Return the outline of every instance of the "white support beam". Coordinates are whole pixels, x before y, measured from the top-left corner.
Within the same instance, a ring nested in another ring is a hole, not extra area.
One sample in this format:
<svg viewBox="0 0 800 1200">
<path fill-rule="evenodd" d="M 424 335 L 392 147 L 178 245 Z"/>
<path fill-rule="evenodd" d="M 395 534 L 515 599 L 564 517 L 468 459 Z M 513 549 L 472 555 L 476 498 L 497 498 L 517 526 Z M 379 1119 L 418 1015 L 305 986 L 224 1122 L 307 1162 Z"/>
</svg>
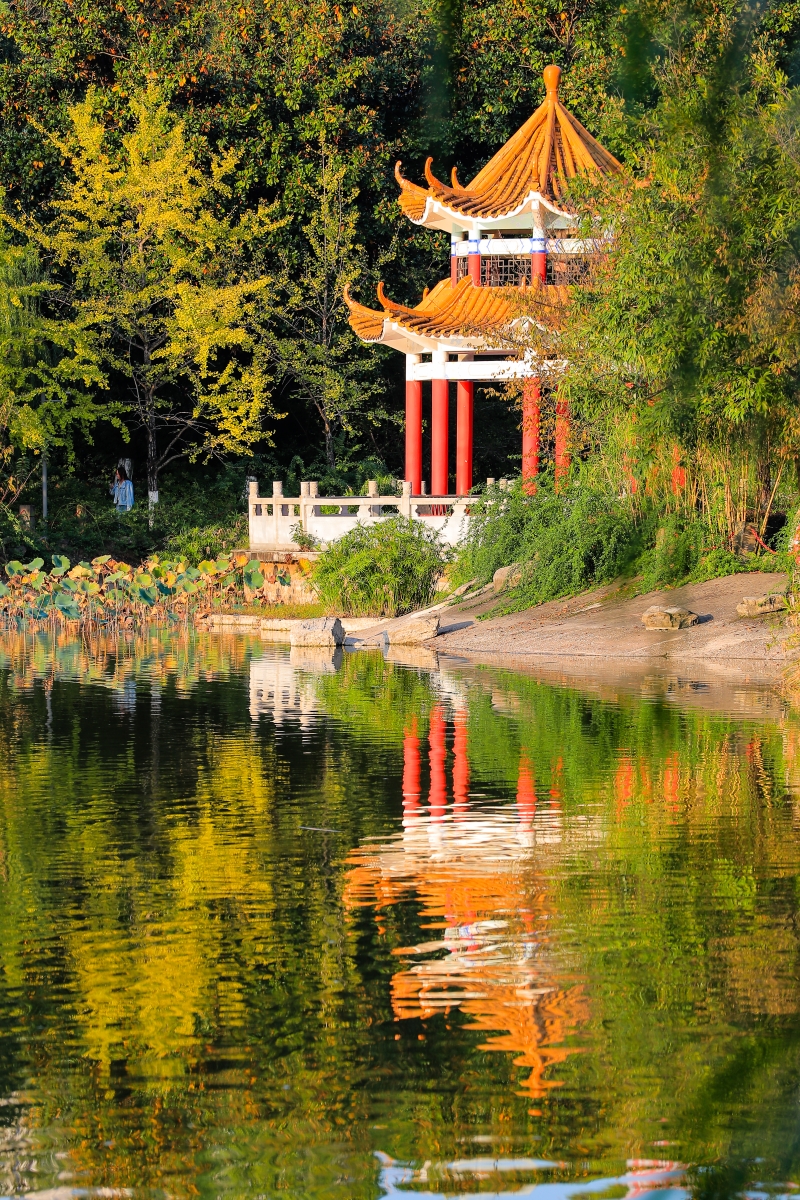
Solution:
<svg viewBox="0 0 800 1200">
<path fill-rule="evenodd" d="M 529 361 L 486 359 L 477 358 L 472 361 L 439 362 L 412 362 L 409 355 L 406 360 L 406 379 L 425 381 L 444 378 L 450 381 L 500 381 L 534 376 L 537 372 L 535 364 Z"/>
</svg>

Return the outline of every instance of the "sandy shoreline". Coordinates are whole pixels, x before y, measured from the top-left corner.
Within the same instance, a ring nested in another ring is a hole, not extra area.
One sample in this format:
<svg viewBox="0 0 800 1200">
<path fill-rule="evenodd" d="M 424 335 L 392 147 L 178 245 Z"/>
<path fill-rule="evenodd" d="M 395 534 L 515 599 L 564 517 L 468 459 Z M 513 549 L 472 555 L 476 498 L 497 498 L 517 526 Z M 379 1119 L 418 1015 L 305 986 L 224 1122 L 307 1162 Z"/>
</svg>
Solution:
<svg viewBox="0 0 800 1200">
<path fill-rule="evenodd" d="M 560 672 L 570 675 L 607 675 L 619 678 L 651 668 L 683 664 L 688 674 L 697 673 L 700 663 L 705 675 L 718 678 L 732 673 L 741 679 L 762 682 L 779 679 L 792 654 L 785 645 L 791 631 L 782 615 L 740 618 L 735 609 L 744 596 L 757 596 L 786 587 L 786 576 L 774 572 L 737 575 L 619 600 L 613 588 L 602 588 L 567 600 L 550 602 L 518 613 L 478 620 L 480 613 L 491 606 L 485 601 L 478 606 L 455 606 L 442 616 L 441 633 L 431 644 L 440 653 L 501 661 L 507 666 L 534 657 L 556 661 Z M 651 604 L 682 605 L 699 614 L 700 623 L 685 630 L 646 630 L 640 616 Z"/>
</svg>

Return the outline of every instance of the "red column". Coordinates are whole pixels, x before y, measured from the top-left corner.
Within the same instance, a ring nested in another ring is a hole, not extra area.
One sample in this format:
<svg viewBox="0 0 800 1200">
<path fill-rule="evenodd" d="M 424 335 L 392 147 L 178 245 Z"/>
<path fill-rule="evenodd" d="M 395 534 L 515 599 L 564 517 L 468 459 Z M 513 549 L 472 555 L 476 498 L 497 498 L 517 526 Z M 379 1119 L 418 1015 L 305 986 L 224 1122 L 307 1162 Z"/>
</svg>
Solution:
<svg viewBox="0 0 800 1200">
<path fill-rule="evenodd" d="M 417 495 L 421 493 L 422 464 L 422 381 L 406 380 L 406 433 L 405 456 L 405 480 L 412 483 L 412 494 Z"/>
<path fill-rule="evenodd" d="M 539 379 L 525 379 L 523 386 L 522 419 L 522 470 L 523 490 L 531 496 L 536 490 L 536 477 L 539 472 L 540 417 L 541 389 Z"/>
<path fill-rule="evenodd" d="M 470 277 L 475 286 L 481 286 L 481 258 L 479 246 L 479 239 L 476 237 L 470 237 L 468 244 L 468 269 Z"/>
<path fill-rule="evenodd" d="M 533 241 L 541 247 L 531 253 L 531 261 L 532 283 L 536 283 L 537 278 L 543 285 L 546 280 L 546 261 L 547 259 L 544 239 L 536 239 Z"/>
<path fill-rule="evenodd" d="M 445 814 L 447 799 L 445 764 L 446 760 L 446 724 L 442 708 L 438 706 L 432 710 L 430 717 L 429 741 L 430 789 L 429 801 L 431 818 L 435 820 L 442 820 Z"/>
<path fill-rule="evenodd" d="M 449 389 L 448 380 L 435 378 L 432 382 L 431 465 L 431 495 L 440 496 L 448 494 L 448 429 Z"/>
<path fill-rule="evenodd" d="M 457 385 L 457 437 L 456 460 L 456 493 L 461 496 L 466 495 L 470 492 L 472 485 L 474 384 L 468 381 L 459 381 Z"/>
<path fill-rule="evenodd" d="M 568 447 L 570 428 L 569 406 L 567 399 L 557 396 L 556 403 L 555 436 L 555 481 L 557 491 L 560 484 L 565 481 L 568 475 L 570 466 L 570 456 Z"/>
<path fill-rule="evenodd" d="M 469 764 L 467 750 L 468 741 L 467 732 L 467 714 L 463 711 L 458 711 L 455 716 L 453 778 L 454 815 L 459 815 L 467 812 L 468 808 L 469 778 Z"/>
</svg>

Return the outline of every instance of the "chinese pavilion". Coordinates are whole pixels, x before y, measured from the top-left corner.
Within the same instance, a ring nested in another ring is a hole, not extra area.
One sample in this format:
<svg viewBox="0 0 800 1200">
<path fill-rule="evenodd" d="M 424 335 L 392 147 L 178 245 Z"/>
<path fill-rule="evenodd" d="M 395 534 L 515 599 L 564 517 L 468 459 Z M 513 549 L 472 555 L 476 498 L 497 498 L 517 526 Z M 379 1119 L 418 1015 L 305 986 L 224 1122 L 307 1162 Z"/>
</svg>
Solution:
<svg viewBox="0 0 800 1200">
<path fill-rule="evenodd" d="M 379 284 L 380 310 L 368 308 L 346 295 L 352 328 L 363 340 L 393 347 L 406 355 L 406 442 L 405 475 L 415 495 L 421 494 L 423 382 L 431 380 L 431 495 L 449 494 L 448 429 L 450 381 L 457 383 L 456 494 L 467 495 L 472 487 L 474 383 L 523 378 L 522 475 L 530 488 L 539 468 L 540 373 L 532 356 L 520 360 L 517 350 L 502 335 L 515 321 L 512 288 L 542 288 L 542 299 L 556 305 L 566 303 L 569 287 L 580 283 L 596 250 L 596 240 L 578 238 L 577 217 L 565 197 L 568 181 L 578 175 L 610 175 L 621 166 L 559 101 L 560 67 L 551 64 L 544 71 L 546 100 L 466 186 L 461 185 L 453 168 L 450 186 L 435 178 L 429 158 L 425 167 L 426 188 L 403 178 L 398 162 L 395 173 L 401 189 L 399 205 L 412 223 L 451 234 L 450 276 L 425 293 L 415 308 L 393 302 Z M 556 404 L 555 466 L 557 479 L 568 469 L 568 416 L 564 400 Z"/>
</svg>

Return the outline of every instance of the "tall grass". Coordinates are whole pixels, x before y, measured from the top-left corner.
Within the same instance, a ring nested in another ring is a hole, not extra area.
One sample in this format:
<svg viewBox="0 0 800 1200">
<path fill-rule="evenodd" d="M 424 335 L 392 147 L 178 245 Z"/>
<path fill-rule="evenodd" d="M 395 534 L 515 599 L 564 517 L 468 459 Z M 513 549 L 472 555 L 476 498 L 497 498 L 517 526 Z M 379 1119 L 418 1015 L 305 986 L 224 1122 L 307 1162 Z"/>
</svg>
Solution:
<svg viewBox="0 0 800 1200">
<path fill-rule="evenodd" d="M 359 525 L 332 544 L 323 552 L 314 569 L 313 583 L 321 602 L 331 611 L 337 611 L 344 615 L 373 615 L 394 616 L 421 608 L 431 603 L 435 595 L 437 581 L 449 557 L 437 534 L 398 515 L 371 526 Z"/>
<path fill-rule="evenodd" d="M 764 552 L 743 558 L 736 555 L 706 514 L 685 509 L 667 513 L 636 496 L 613 494 L 579 478 L 558 495 L 547 477 L 541 477 L 536 495 L 526 496 L 518 479 L 506 492 L 494 486 L 471 509 L 473 518 L 453 571 L 454 580 L 488 582 L 499 567 L 520 563 L 520 581 L 502 606 L 509 611 L 576 593 L 625 575 L 635 579 L 637 590 L 644 591 L 751 570 L 787 571 L 788 555 Z"/>
<path fill-rule="evenodd" d="M 472 505 L 469 531 L 460 551 L 453 576 L 461 582 L 473 578 L 486 583 L 499 567 L 518 562 L 522 568 L 521 582 L 516 592 L 521 603 L 534 604 L 579 591 L 593 584 L 612 579 L 629 565 L 640 549 L 640 532 L 628 506 L 580 485 L 557 495 L 544 478 L 534 496 L 525 495 L 518 480 L 506 492 L 492 487 L 477 504 Z"/>
</svg>

